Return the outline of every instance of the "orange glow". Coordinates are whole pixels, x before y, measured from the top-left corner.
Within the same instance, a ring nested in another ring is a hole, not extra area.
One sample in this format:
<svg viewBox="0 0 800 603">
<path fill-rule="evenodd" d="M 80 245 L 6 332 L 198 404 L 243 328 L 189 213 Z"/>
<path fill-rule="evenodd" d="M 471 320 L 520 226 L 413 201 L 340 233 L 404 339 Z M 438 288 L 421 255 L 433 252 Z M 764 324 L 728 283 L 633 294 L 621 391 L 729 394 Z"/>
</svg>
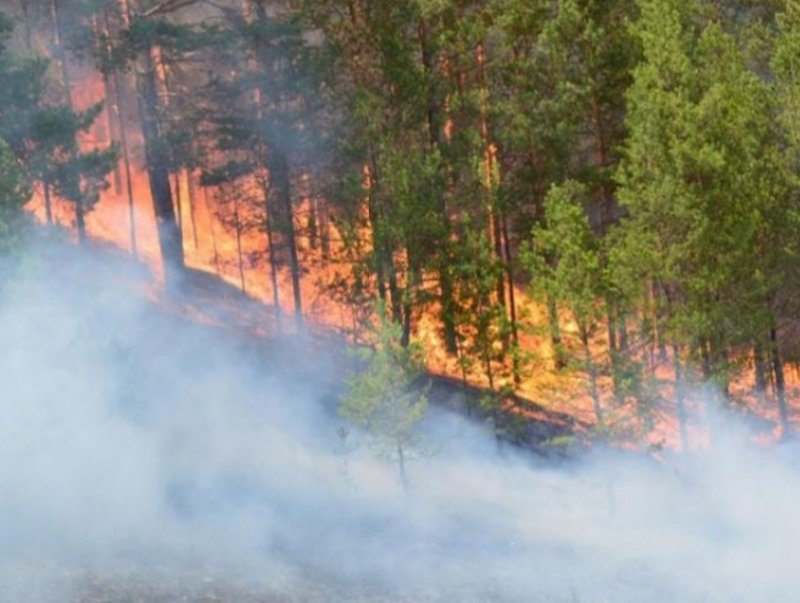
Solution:
<svg viewBox="0 0 800 603">
<path fill-rule="evenodd" d="M 199 187 L 199 175 L 183 172 L 171 180 L 180 202 L 179 221 L 182 231 L 187 266 L 217 276 L 233 287 L 240 288 L 243 280 L 245 293 L 260 304 L 238 306 L 225 315 L 232 321 L 258 335 L 267 335 L 275 331 L 267 238 L 259 228 L 242 230 L 238 244 L 235 229 L 218 215 L 222 189 Z M 318 214 L 322 200 L 312 198 L 310 176 L 304 175 L 301 181 L 294 217 L 300 261 L 303 271 L 301 282 L 305 320 L 316 328 L 335 330 L 352 337 L 359 329 L 357 310 L 331 296 L 328 285 L 335 280 L 351 278 L 340 235 L 333 224 Z M 556 373 L 553 369 L 553 353 L 545 328 L 520 333 L 521 348 L 531 354 L 519 392 L 521 397 L 536 401 L 543 407 L 564 413 L 591 427 L 595 422 L 591 401 L 586 389 L 585 376 L 579 372 Z M 156 285 L 162 281 L 160 254 L 148 177 L 143 168 L 142 134 L 132 128 L 127 131 L 130 148 L 136 236 L 140 259 L 151 269 Z M 131 251 L 128 196 L 123 177 L 121 187 L 115 187 L 112 174 L 109 187 L 87 217 L 87 230 L 91 239 Z M 463 375 L 457 360 L 446 353 L 438 334 L 439 323 L 433 306 L 415 320 L 415 336 L 425 347 L 431 372 L 458 379 Z M 649 434 L 647 443 L 679 447 L 675 410 L 667 403 Z M 84 109 L 104 99 L 104 85 L 97 76 L 78 77 L 72 95 L 76 109 Z M 731 387 L 737 396 L 747 400 L 751 410 L 760 417 L 776 422 L 778 410 L 773 400 L 758 400 L 748 393 L 748 381 L 743 377 Z M 546 311 L 520 289 L 515 292 L 520 313 L 530 325 L 547 325 Z M 293 309 L 291 275 L 287 261 L 278 263 L 278 289 L 282 314 L 288 318 Z M 218 324 L 217 320 L 197 307 L 165 300 L 155 287 L 148 295 L 199 322 Z M 109 145 L 108 120 L 103 114 L 81 144 L 86 148 Z M 74 213 L 67 202 L 52 198 L 54 221 L 74 231 Z M 673 376 L 668 362 L 654 370 L 663 398 L 672 401 Z M 330 247 L 325 250 L 311 238 L 309 225 L 313 216 L 318 228 L 323 225 L 329 233 Z M 366 199 L 362 199 L 363 225 L 359 236 L 363 251 L 371 247 Z M 42 223 L 45 218 L 43 194 L 39 190 L 26 207 Z M 611 407 L 612 379 L 605 374 L 599 379 L 605 406 Z M 577 340 L 576 329 L 565 316 L 563 323 L 565 344 L 570 347 Z M 599 334 L 591 346 L 598 358 L 605 357 L 608 342 Z M 478 368 L 466 376 L 469 384 L 484 387 L 488 384 Z M 691 438 L 698 447 L 708 440 L 702 425 L 691 429 Z M 800 378 L 789 374 L 789 400 L 797 399 Z M 608 413 L 629 418 L 634 414 L 629 403 Z M 686 404 L 699 415 L 703 415 L 703 402 L 690 398 Z M 523 404 L 517 411 L 534 419 L 541 417 Z M 371 178 L 369 168 L 364 165 L 364 188 L 369 189 Z M 402 285 L 404 258 L 398 255 L 396 260 Z M 487 149 L 487 162 L 493 162 L 496 151 L 492 145 Z M 246 205 L 237 208 L 252 220 Z M 293 323 L 287 319 L 282 322 L 286 328 Z M 240 250 L 242 275 L 238 271 Z M 254 196 L 259 188 L 252 182 Z"/>
</svg>

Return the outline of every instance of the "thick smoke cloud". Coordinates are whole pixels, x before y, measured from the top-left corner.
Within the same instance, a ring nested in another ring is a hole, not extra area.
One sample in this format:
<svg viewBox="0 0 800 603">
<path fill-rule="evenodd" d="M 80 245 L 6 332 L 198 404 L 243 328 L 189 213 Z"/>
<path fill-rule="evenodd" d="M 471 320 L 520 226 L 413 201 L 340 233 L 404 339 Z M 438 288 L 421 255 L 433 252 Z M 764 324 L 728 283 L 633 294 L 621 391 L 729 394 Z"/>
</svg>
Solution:
<svg viewBox="0 0 800 603">
<path fill-rule="evenodd" d="M 365 440 L 354 435 L 343 445 L 335 410 L 337 353 L 286 343 L 263 345 L 184 319 L 145 300 L 142 277 L 119 262 L 59 248 L 35 252 L 23 271 L 6 280 L 0 304 L 0 602 L 81 600 L 88 574 L 144 582 L 170 575 L 190 592 L 205 575 L 222 576 L 250 592 L 292 601 L 414 600 L 467 601 L 790 601 L 800 598 L 796 561 L 800 554 L 798 451 L 792 446 L 758 451 L 730 426 L 715 435 L 713 450 L 663 463 L 600 452 L 580 462 L 554 464 L 498 448 L 487 432 L 453 414 L 434 408 L 426 427 L 434 454 L 411 464 L 409 492 L 400 488 L 394 468 L 378 459 Z"/>
</svg>

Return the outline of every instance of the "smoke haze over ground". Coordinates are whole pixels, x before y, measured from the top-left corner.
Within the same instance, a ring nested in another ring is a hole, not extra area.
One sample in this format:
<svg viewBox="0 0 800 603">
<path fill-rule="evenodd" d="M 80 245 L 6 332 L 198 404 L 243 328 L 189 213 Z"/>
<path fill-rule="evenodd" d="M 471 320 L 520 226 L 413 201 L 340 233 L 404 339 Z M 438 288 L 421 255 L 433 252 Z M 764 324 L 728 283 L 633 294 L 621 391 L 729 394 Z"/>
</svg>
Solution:
<svg viewBox="0 0 800 603">
<path fill-rule="evenodd" d="M 314 348 L 280 343 L 255 356 L 249 343 L 166 312 L 138 294 L 138 276 L 117 261 L 60 249 L 34 252 L 33 268 L 14 276 L 3 291 L 0 306 L 0 602 L 89 600 L 92 578 L 119 585 L 173 580 L 175 585 L 148 600 L 205 600 L 204 581 L 223 577 L 233 585 L 220 600 L 352 601 L 357 600 L 513 601 L 791 601 L 800 598 L 796 566 L 800 551 L 798 451 L 794 444 L 762 451 L 747 444 L 746 435 L 729 426 L 714 436 L 714 450 L 663 463 L 598 452 L 583 461 L 556 464 L 498 448 L 489 433 L 454 414 L 434 408 L 425 425 L 434 454 L 411 463 L 409 492 L 399 486 L 395 470 L 354 433 L 345 446 L 336 431 L 344 424 L 335 413 L 337 355 Z"/>
</svg>

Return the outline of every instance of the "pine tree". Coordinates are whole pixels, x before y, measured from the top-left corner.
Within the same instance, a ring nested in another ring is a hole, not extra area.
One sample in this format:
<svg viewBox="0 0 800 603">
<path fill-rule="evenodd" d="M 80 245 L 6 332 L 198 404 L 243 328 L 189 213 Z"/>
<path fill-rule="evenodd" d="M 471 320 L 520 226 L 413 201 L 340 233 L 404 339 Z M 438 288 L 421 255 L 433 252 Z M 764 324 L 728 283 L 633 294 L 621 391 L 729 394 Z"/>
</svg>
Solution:
<svg viewBox="0 0 800 603">
<path fill-rule="evenodd" d="M 604 412 L 602 407 L 598 379 L 599 368 L 590 346 L 592 338 L 599 324 L 602 313 L 601 303 L 605 290 L 599 243 L 591 229 L 585 211 L 587 192 L 585 187 L 573 181 L 567 181 L 561 186 L 552 187 L 545 200 L 544 226 L 534 228 L 531 245 L 525 254 L 525 261 L 532 278 L 531 287 L 537 297 L 550 298 L 569 311 L 576 323 L 581 344 L 582 366 L 588 377 L 588 387 L 598 425 L 602 425 L 604 421 Z"/>
<path fill-rule="evenodd" d="M 408 485 L 406 463 L 413 448 L 419 441 L 418 424 L 424 417 L 428 403 L 426 390 L 420 390 L 418 379 L 424 367 L 421 346 L 414 344 L 404 345 L 402 341 L 402 328 L 387 316 L 385 309 L 379 307 L 378 314 L 380 321 L 375 332 L 376 339 L 375 348 L 365 350 L 364 355 L 366 366 L 364 370 L 351 376 L 348 381 L 349 390 L 341 401 L 340 412 L 343 417 L 360 427 L 375 438 L 381 454 L 393 459 L 397 464 L 400 479 L 404 486 Z"/>
<path fill-rule="evenodd" d="M 654 284 L 656 309 L 653 318 L 661 335 L 672 342 L 677 382 L 687 375 L 681 363 L 682 354 L 700 365 L 704 379 L 715 384 L 727 400 L 729 380 L 738 359 L 756 342 L 763 341 L 775 319 L 770 299 L 777 285 L 783 245 L 774 242 L 787 241 L 782 227 L 790 219 L 788 182 L 776 140 L 774 108 L 767 84 L 750 71 L 734 38 L 713 19 L 705 20 L 698 4 L 657 0 L 641 1 L 642 17 L 635 27 L 644 48 L 644 60 L 634 71 L 634 83 L 629 93 L 627 156 L 620 173 L 620 196 L 631 216 L 622 227 L 623 240 L 617 257 L 626 257 L 622 280 L 632 283 L 631 274 L 637 273 L 641 282 Z M 678 399 L 678 416 L 686 416 Z"/>
<path fill-rule="evenodd" d="M 45 198 L 48 223 L 52 222 L 50 202 L 51 194 L 57 194 L 73 205 L 80 243 L 86 240 L 85 216 L 99 199 L 99 192 L 107 186 L 105 179 L 115 163 L 116 152 L 114 148 L 85 151 L 80 148 L 79 134 L 90 129 L 102 108 L 100 104 L 82 112 L 75 112 L 69 104 L 51 105 L 47 104 L 47 89 L 45 77 L 48 63 L 41 59 L 16 57 L 7 51 L 6 44 L 11 31 L 11 23 L 5 22 L 0 25 L 0 76 L 7 85 L 0 94 L 0 137 L 6 142 L 20 164 L 25 166 L 29 182 L 42 185 Z"/>
</svg>

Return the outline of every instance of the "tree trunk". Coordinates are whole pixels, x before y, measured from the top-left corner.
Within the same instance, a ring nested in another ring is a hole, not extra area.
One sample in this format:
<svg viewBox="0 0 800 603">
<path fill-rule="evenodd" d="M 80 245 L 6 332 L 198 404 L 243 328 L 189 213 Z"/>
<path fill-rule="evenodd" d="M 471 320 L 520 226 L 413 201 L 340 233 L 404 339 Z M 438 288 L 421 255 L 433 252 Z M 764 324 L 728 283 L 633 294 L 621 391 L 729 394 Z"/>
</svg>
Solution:
<svg viewBox="0 0 800 603">
<path fill-rule="evenodd" d="M 116 94 L 113 88 L 114 83 L 109 74 L 104 73 L 102 78 L 104 91 L 104 112 L 106 119 L 106 124 L 108 143 L 112 145 L 117 143 L 119 136 L 116 130 L 118 125 L 115 119 L 114 108 Z M 114 191 L 117 196 L 122 195 L 122 175 L 120 169 L 119 161 L 115 161 L 113 172 Z M 100 41 L 101 29 L 96 13 L 92 18 L 92 26 L 93 34 L 96 40 Z M 107 57 L 109 54 L 109 41 L 106 46 L 97 49 Z M 102 14 L 105 16 L 105 9 Z"/>
<path fill-rule="evenodd" d="M 183 237 L 183 226 L 182 195 L 182 189 L 181 184 L 180 171 L 178 171 L 173 174 L 176 221 L 178 229 L 181 233 L 181 240 Z"/>
<path fill-rule="evenodd" d="M 155 67 L 151 47 L 142 52 L 143 73 L 138 75 L 139 102 L 148 176 L 152 195 L 166 286 L 174 285 L 184 273 L 184 255 L 181 234 L 177 224 L 170 183 L 168 158 L 163 149 L 164 142 L 161 134 L 158 118 L 160 109 L 158 101 Z"/>
<path fill-rule="evenodd" d="M 134 257 L 138 257 L 138 249 L 136 231 L 135 207 L 127 130 L 124 118 L 124 112 L 122 82 L 118 71 L 114 70 L 111 75 L 112 87 L 111 85 L 113 111 L 116 118 L 120 144 L 122 155 L 128 206 L 129 236 L 131 251 Z M 104 13 L 103 27 L 105 36 L 110 40 L 110 23 L 107 9 Z M 108 53 L 112 50 L 107 47 L 104 52 Z"/>
<path fill-rule="evenodd" d="M 219 275 L 220 273 L 219 258 L 214 225 L 214 215 L 208 200 L 207 187 L 202 187 L 204 204 L 209 220 L 209 225 L 212 243 L 213 259 L 216 274 Z"/>
<path fill-rule="evenodd" d="M 74 202 L 74 207 L 76 223 L 76 228 L 78 236 L 79 245 L 85 245 L 87 238 L 84 207 L 82 201 L 79 199 Z"/>
<path fill-rule="evenodd" d="M 43 184 L 43 188 L 45 207 L 46 222 L 49 226 L 53 225 L 52 203 L 51 196 L 50 185 L 46 180 Z"/>
<path fill-rule="evenodd" d="M 294 306 L 294 315 L 295 325 L 298 332 L 303 330 L 302 297 L 300 283 L 301 275 L 298 255 L 292 203 L 291 178 L 289 162 L 283 151 L 274 140 L 266 140 L 267 152 L 267 168 L 269 172 L 270 187 L 275 195 L 280 215 L 279 230 L 286 238 L 286 243 L 289 252 Z M 244 18 L 249 21 L 250 17 L 246 10 L 248 1 L 261 28 L 268 29 L 268 16 L 265 0 L 246 0 Z M 257 38 L 253 43 L 254 59 L 259 68 L 266 71 L 271 69 L 271 62 L 268 56 L 267 42 Z M 259 85 L 256 104 L 260 117 L 266 113 L 265 101 L 268 92 L 263 83 Z"/>
<path fill-rule="evenodd" d="M 753 345 L 753 364 L 755 387 L 755 392 L 759 400 L 763 401 L 765 395 L 767 390 L 767 365 L 762 344 L 758 342 Z"/>
<path fill-rule="evenodd" d="M 413 316 L 412 293 L 413 288 L 418 284 L 418 277 L 415 270 L 410 266 L 407 276 L 406 290 L 403 299 L 403 324 L 401 342 L 402 347 L 407 347 L 410 343 Z M 409 257 L 409 263 L 412 261 Z"/>
<path fill-rule="evenodd" d="M 242 292 L 246 294 L 246 288 L 242 247 L 242 232 L 243 228 L 240 219 L 238 200 L 234 197 L 234 224 L 236 237 L 237 253 L 237 263 L 240 280 L 240 287 Z"/>
<path fill-rule="evenodd" d="M 165 285 L 169 288 L 178 284 L 184 273 L 184 255 L 180 233 L 177 227 L 168 170 L 169 161 L 163 149 L 164 143 L 159 122 L 160 106 L 158 101 L 156 68 L 153 54 L 155 49 L 149 44 L 140 54 L 138 64 L 134 71 L 136 78 L 137 99 L 145 148 L 145 159 L 156 221 Z M 121 18 L 127 27 L 130 23 L 130 8 L 127 0 L 118 0 Z"/>
<path fill-rule="evenodd" d="M 133 189 L 131 164 L 129 150 L 128 138 L 123 116 L 122 94 L 120 87 L 120 79 L 118 73 L 114 71 L 115 109 L 119 126 L 120 139 L 125 177 L 125 185 L 127 193 L 128 209 L 129 236 L 131 251 L 134 257 L 138 257 L 138 247 L 136 231 L 136 226 L 135 203 Z"/>
<path fill-rule="evenodd" d="M 300 269 L 296 241 L 296 234 L 294 225 L 289 168 L 286 159 L 282 153 L 274 147 L 269 150 L 269 171 L 277 201 L 277 205 L 281 212 L 281 226 L 280 230 L 286 237 L 286 243 L 289 252 L 294 306 L 294 318 L 296 327 L 300 332 L 303 328 L 302 297 L 300 285 Z"/>
<path fill-rule="evenodd" d="M 777 328 L 773 326 L 770 330 L 770 352 L 772 367 L 774 373 L 776 394 L 778 402 L 782 432 L 782 438 L 789 437 L 791 428 L 789 420 L 789 414 L 786 396 L 785 375 L 784 377 L 783 363 L 780 352 L 777 334 Z"/>
<path fill-rule="evenodd" d="M 186 174 L 187 178 L 187 200 L 192 231 L 192 235 L 193 247 L 196 253 L 198 249 L 198 239 L 196 219 L 196 185 L 193 170 L 187 170 Z"/>
<path fill-rule="evenodd" d="M 270 277 L 277 332 L 282 332 L 282 325 L 281 318 L 282 314 L 279 297 L 278 272 L 277 263 L 276 248 L 274 241 L 272 218 L 272 208 L 269 199 L 269 192 L 266 183 L 262 183 L 262 189 L 264 197 L 264 215 L 265 221 L 264 226 L 267 239 L 270 268 Z"/>
<path fill-rule="evenodd" d="M 681 448 L 684 452 L 688 452 L 689 448 L 687 417 L 685 405 L 685 398 L 683 368 L 680 356 L 680 347 L 674 343 L 673 348 L 675 379 L 675 393 Z"/>
<path fill-rule="evenodd" d="M 442 194 L 439 203 L 438 212 L 444 231 L 439 247 L 438 267 L 441 307 L 440 314 L 443 327 L 443 338 L 447 353 L 453 355 L 457 354 L 457 333 L 453 295 L 454 291 L 450 270 L 449 251 L 449 240 L 451 229 L 450 219 L 448 214 L 446 194 Z M 418 37 L 423 71 L 429 82 L 426 113 L 430 149 L 434 151 L 440 147 L 441 119 L 439 104 L 433 84 L 438 76 L 434 72 L 434 61 L 433 52 L 427 31 L 427 25 L 424 19 L 420 19 L 418 23 Z"/>
<path fill-rule="evenodd" d="M 508 308 L 510 315 L 510 320 L 512 343 L 514 347 L 512 358 L 512 364 L 513 378 L 515 386 L 519 388 L 521 384 L 521 371 L 519 353 L 518 321 L 516 303 L 516 294 L 514 284 L 514 276 L 513 267 L 511 259 L 512 257 L 507 216 L 503 214 L 502 219 L 503 237 L 505 249 L 508 290 Z"/>
<path fill-rule="evenodd" d="M 73 110 L 73 104 L 71 92 L 71 81 L 66 54 L 63 47 L 60 15 L 59 0 L 51 0 L 50 7 L 53 24 L 54 42 L 55 53 L 59 63 L 65 103 L 70 110 Z"/>
<path fill-rule="evenodd" d="M 587 373 L 589 380 L 589 388 L 594 410 L 598 425 L 602 425 L 604 420 L 598 386 L 597 379 L 596 369 L 589 346 L 589 337 L 587 329 L 583 325 L 580 329 L 580 335 L 583 346 Z"/>
<path fill-rule="evenodd" d="M 551 342 L 554 358 L 554 366 L 557 371 L 564 369 L 566 365 L 563 351 L 558 312 L 558 308 L 554 296 L 548 296 L 547 302 L 548 320 L 548 324 Z"/>
<path fill-rule="evenodd" d="M 498 262 L 504 262 L 504 253 L 502 224 L 503 218 L 497 197 L 497 166 L 496 149 L 491 139 L 489 119 L 489 106 L 490 98 L 487 79 L 485 74 L 486 50 L 484 43 L 480 42 L 476 45 L 475 56 L 479 85 L 480 111 L 480 130 L 483 152 L 484 187 L 487 200 L 487 208 L 490 224 L 489 236 L 493 243 L 493 251 Z M 504 271 L 500 271 L 497 278 L 496 289 L 497 302 L 506 309 L 506 302 L 504 276 Z"/>
</svg>

